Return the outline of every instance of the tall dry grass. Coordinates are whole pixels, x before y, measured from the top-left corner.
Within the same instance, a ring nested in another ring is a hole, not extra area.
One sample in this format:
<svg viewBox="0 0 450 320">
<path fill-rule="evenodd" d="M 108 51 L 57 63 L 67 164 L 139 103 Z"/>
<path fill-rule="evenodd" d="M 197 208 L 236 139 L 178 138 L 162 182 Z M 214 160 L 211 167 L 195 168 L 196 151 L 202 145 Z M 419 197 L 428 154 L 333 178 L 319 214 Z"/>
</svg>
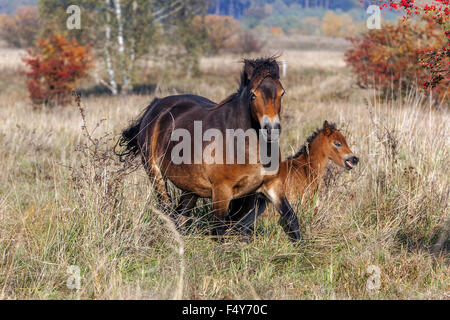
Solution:
<svg viewBox="0 0 450 320">
<path fill-rule="evenodd" d="M 181 237 L 165 214 L 155 209 L 152 187 L 142 168 L 133 166 L 124 169 L 112 152 L 118 133 L 154 97 L 150 96 L 110 97 L 92 97 L 81 100 L 85 121 L 76 105 L 50 110 L 33 108 L 28 101 L 20 78 L 9 79 L 0 95 L 0 141 L 3 151 L 0 156 L 0 298 L 9 299 L 104 299 L 205 298 L 326 299 L 396 298 L 445 299 L 450 298 L 448 230 L 449 170 L 448 108 L 430 108 L 424 99 L 413 94 L 402 101 L 381 101 L 368 92 L 362 92 L 352 87 L 351 77 L 339 64 L 333 69 L 328 65 L 291 68 L 283 82 L 287 92 L 283 105 L 283 155 L 287 156 L 297 150 L 308 135 L 326 119 L 335 122 L 344 132 L 351 148 L 361 159 L 360 165 L 349 173 L 331 165 L 316 202 L 304 207 L 295 204 L 306 243 L 299 247 L 291 244 L 278 225 L 276 215 L 271 208 L 258 220 L 255 241 L 247 245 L 232 238 L 223 244 L 215 242 L 203 234 L 204 226 L 196 220 L 193 231 Z M 203 77 L 194 80 L 178 79 L 160 86 L 159 96 L 185 91 L 203 95 L 216 101 L 223 99 L 234 88 L 237 75 L 233 69 L 221 75 L 212 58 L 202 63 Z M 78 291 L 67 288 L 68 266 L 77 265 L 81 271 L 81 286 Z M 380 290 L 367 290 L 372 264 L 380 269 L 381 285 Z M 195 216 L 210 216 L 210 205 L 200 201 Z M 292 53 L 292 65 L 304 58 L 303 53 Z M 231 58 L 219 64 L 235 64 Z"/>
</svg>

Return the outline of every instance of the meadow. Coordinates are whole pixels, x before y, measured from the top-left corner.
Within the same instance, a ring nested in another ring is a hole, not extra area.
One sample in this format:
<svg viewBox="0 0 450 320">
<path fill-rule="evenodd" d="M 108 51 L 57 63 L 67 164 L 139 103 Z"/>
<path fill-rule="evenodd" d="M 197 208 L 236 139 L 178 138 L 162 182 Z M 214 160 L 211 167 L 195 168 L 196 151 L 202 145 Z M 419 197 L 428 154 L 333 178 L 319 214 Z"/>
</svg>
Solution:
<svg viewBox="0 0 450 320">
<path fill-rule="evenodd" d="M 236 89 L 242 57 L 231 54 L 201 59 L 201 74 L 194 79 L 176 78 L 161 80 L 152 94 L 113 97 L 105 95 L 81 96 L 81 109 L 75 103 L 66 107 L 33 108 L 27 96 L 20 57 L 23 52 L 2 48 L 0 52 L 0 219 L 0 299 L 399 299 L 450 299 L 449 229 L 449 180 L 450 162 L 448 126 L 450 115 L 448 106 L 431 106 L 427 99 L 413 89 L 405 98 L 393 100 L 380 99 L 373 91 L 358 88 L 343 59 L 343 51 L 290 49 L 284 51 L 280 59 L 287 60 L 287 74 L 282 81 L 287 93 L 283 99 L 282 121 L 283 125 L 282 152 L 284 158 L 296 152 L 308 136 L 326 120 L 336 123 L 346 136 L 350 147 L 361 159 L 355 170 L 347 172 L 331 163 L 316 201 L 305 206 L 294 203 L 305 242 L 301 247 L 291 243 L 278 224 L 278 216 L 271 207 L 258 221 L 253 243 L 246 244 L 231 236 L 223 244 L 214 241 L 204 233 L 208 226 L 201 217 L 211 215 L 208 200 L 199 201 L 192 232 L 180 235 L 165 214 L 155 209 L 152 187 L 143 169 L 136 164 L 125 168 L 112 151 L 121 131 L 155 97 L 191 92 L 219 102 Z M 68 266 L 79 266 L 81 283 L 78 290 L 67 287 L 71 277 Z"/>
</svg>

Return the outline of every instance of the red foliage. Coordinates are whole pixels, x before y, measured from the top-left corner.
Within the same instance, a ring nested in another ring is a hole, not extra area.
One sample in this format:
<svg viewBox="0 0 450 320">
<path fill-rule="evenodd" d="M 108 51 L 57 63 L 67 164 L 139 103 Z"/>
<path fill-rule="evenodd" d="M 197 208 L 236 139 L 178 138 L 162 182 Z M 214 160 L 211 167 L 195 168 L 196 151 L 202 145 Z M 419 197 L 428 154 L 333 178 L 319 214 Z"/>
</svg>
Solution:
<svg viewBox="0 0 450 320">
<path fill-rule="evenodd" d="M 91 65 L 92 57 L 90 53 L 90 47 L 86 47 L 78 44 L 76 40 L 69 41 L 61 35 L 54 35 L 47 39 L 39 39 L 35 48 L 28 51 L 30 57 L 23 59 L 30 69 L 30 70 L 24 73 L 28 76 L 27 85 L 32 102 L 36 104 L 65 104 L 71 101 L 71 94 L 82 77 L 86 76 L 88 70 Z"/>
<path fill-rule="evenodd" d="M 450 79 L 450 7 L 450 0 L 434 0 L 430 1 L 424 5 L 417 4 L 414 0 L 383 0 L 378 2 L 380 5 L 380 9 L 387 8 L 391 10 L 398 10 L 402 9 L 405 13 L 404 20 L 408 20 L 408 17 L 417 15 L 433 21 L 441 26 L 444 31 L 446 42 L 440 47 L 423 52 L 420 61 L 423 67 L 428 70 L 428 78 L 424 80 L 423 85 L 426 88 L 433 88 L 439 85 L 440 82 Z"/>
<path fill-rule="evenodd" d="M 421 62 L 427 54 L 442 47 L 445 40 L 439 26 L 433 20 L 424 20 L 420 23 L 404 23 L 397 25 L 386 25 L 380 30 L 372 30 L 363 34 L 361 38 L 352 38 L 353 47 L 346 52 L 346 63 L 351 66 L 357 77 L 359 85 L 363 87 L 373 87 L 379 89 L 385 94 L 393 93 L 395 94 L 412 86 L 426 82 L 435 75 L 430 74 L 431 69 L 423 68 Z M 438 96 L 448 100 L 450 95 L 449 79 L 442 78 L 429 88 Z"/>
</svg>

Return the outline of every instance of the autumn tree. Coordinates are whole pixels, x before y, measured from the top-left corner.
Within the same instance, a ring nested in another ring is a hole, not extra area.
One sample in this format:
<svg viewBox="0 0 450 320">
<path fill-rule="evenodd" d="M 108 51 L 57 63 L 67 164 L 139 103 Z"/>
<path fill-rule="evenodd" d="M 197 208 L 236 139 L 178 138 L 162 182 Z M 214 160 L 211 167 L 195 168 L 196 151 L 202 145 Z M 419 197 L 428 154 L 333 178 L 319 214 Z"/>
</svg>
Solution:
<svg viewBox="0 0 450 320">
<path fill-rule="evenodd" d="M 444 44 L 444 38 L 438 25 L 432 20 L 423 19 L 422 21 L 414 23 L 410 22 L 393 25 L 384 25 L 382 29 L 369 30 L 357 38 L 350 38 L 353 45 L 345 54 L 347 64 L 351 67 L 357 78 L 358 84 L 362 87 L 372 87 L 380 90 L 383 95 L 388 96 L 403 93 L 413 87 L 420 87 L 429 77 L 429 71 L 421 66 L 422 53 L 441 49 Z M 447 78 L 431 88 L 435 98 L 448 100 L 450 93 L 450 88 Z"/>
<path fill-rule="evenodd" d="M 428 74 L 428 78 L 423 83 L 423 87 L 433 89 L 443 84 L 448 87 L 450 79 L 450 0 L 432 0 L 426 1 L 404 0 L 376 0 L 370 1 L 379 5 L 380 9 L 399 10 L 403 10 L 404 14 L 403 19 L 405 22 L 413 17 L 418 16 L 431 22 L 431 21 L 440 26 L 443 45 L 439 47 L 425 49 L 419 55 L 420 62 L 422 66 Z"/>
<path fill-rule="evenodd" d="M 228 47 L 232 44 L 230 41 L 238 32 L 240 28 L 239 26 L 239 22 L 234 19 L 230 16 L 207 15 L 203 17 L 201 16 L 195 16 L 193 20 L 193 27 L 195 31 L 200 33 L 204 30 L 207 38 L 208 50 L 210 53 L 215 54 Z"/>
<path fill-rule="evenodd" d="M 87 75 L 87 71 L 91 65 L 92 57 L 90 54 L 90 48 L 80 45 L 75 39 L 71 40 L 67 40 L 63 35 L 54 35 L 46 39 L 39 39 L 36 47 L 28 51 L 29 56 L 23 59 L 29 69 L 25 73 L 27 77 L 27 85 L 31 100 L 35 104 L 44 104 L 51 105 L 68 103 L 71 99 L 71 93 L 82 78 Z"/>
<path fill-rule="evenodd" d="M 35 6 L 22 6 L 17 9 L 14 14 L 10 16 L 5 14 L 0 16 L 0 37 L 7 42 L 11 46 L 20 48 L 32 46 L 36 38 L 37 33 L 39 29 L 39 22 L 38 11 Z"/>
<path fill-rule="evenodd" d="M 343 37 L 354 36 L 357 32 L 357 25 L 353 21 L 352 17 L 346 13 L 339 15 L 331 11 L 327 11 L 322 21 L 322 31 L 324 36 L 333 37 Z"/>
</svg>

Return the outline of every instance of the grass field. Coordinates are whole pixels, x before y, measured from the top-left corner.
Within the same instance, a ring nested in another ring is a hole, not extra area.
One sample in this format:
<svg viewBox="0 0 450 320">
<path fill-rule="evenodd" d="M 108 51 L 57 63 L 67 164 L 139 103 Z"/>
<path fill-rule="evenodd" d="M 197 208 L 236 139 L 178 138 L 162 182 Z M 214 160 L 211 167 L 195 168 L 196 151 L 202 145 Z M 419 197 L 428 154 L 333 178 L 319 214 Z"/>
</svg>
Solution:
<svg viewBox="0 0 450 320">
<path fill-rule="evenodd" d="M 357 168 L 347 173 L 331 164 L 318 198 L 319 204 L 302 207 L 295 204 L 306 243 L 302 246 L 291 244 L 278 224 L 278 218 L 271 208 L 259 221 L 254 242 L 245 245 L 232 237 L 221 245 L 204 235 L 200 219 L 194 232 L 180 236 L 165 215 L 154 209 L 152 187 L 142 168 L 123 170 L 112 151 L 119 133 L 152 99 L 154 95 L 135 95 L 127 97 L 93 96 L 82 99 L 87 131 L 82 129 L 84 123 L 77 105 L 49 109 L 34 109 L 28 100 L 17 52 L 1 49 L 0 54 L 0 141 L 2 148 L 0 162 L 0 299 L 166 299 L 170 298 L 213 299 L 450 299 L 449 232 L 449 107 L 431 108 L 427 100 L 413 94 L 403 100 L 382 101 L 371 91 L 363 91 L 355 86 L 351 74 L 344 65 L 342 52 L 288 50 L 282 58 L 288 61 L 287 77 L 282 80 L 287 93 L 283 101 L 283 121 L 282 153 L 285 157 L 295 152 L 309 135 L 326 119 L 336 123 L 344 132 L 351 148 L 362 159 Z M 215 101 L 221 100 L 236 89 L 240 69 L 239 56 L 221 56 L 201 59 L 202 75 L 197 79 L 175 79 L 159 83 L 156 96 L 188 92 L 205 96 Z M 78 290 L 68 289 L 68 266 L 80 267 L 81 284 Z M 198 202 L 197 216 L 208 215 L 210 210 L 208 201 Z M 375 277 L 378 267 L 381 287 L 370 290 L 370 285 Z"/>
</svg>

